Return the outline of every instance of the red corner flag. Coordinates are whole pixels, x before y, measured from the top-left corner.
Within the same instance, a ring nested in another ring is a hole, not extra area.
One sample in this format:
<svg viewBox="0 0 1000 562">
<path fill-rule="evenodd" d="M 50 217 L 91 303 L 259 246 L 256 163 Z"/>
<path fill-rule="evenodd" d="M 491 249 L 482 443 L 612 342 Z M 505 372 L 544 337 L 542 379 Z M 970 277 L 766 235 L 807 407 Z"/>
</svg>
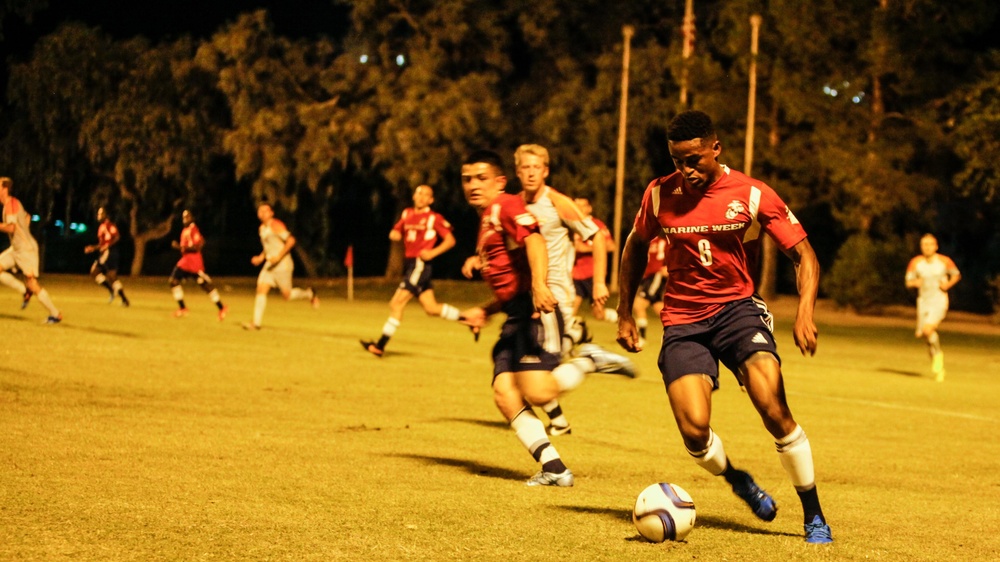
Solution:
<svg viewBox="0 0 1000 562">
<path fill-rule="evenodd" d="M 349 268 L 353 267 L 353 246 L 348 246 L 344 259 L 344 265 Z"/>
</svg>

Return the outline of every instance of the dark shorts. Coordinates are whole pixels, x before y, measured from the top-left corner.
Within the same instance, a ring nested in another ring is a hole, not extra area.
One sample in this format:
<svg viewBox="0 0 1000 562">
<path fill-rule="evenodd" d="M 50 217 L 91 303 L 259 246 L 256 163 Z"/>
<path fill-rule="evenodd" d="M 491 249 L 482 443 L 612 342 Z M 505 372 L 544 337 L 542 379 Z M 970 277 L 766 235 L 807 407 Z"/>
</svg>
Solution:
<svg viewBox="0 0 1000 562">
<path fill-rule="evenodd" d="M 638 297 L 642 298 L 651 303 L 662 301 L 665 283 L 665 279 L 659 272 L 642 280 L 637 293 Z"/>
<path fill-rule="evenodd" d="M 758 352 L 769 352 L 780 362 L 773 334 L 773 318 L 762 299 L 757 295 L 729 303 L 716 315 L 708 319 L 690 324 L 665 326 L 658 364 L 665 386 L 688 374 L 704 374 L 712 378 L 714 390 L 719 388 L 719 360 L 735 374 L 743 362 Z"/>
<path fill-rule="evenodd" d="M 202 271 L 196 272 L 189 271 L 176 265 L 171 274 L 170 278 L 171 284 L 178 284 L 188 279 L 195 279 L 198 284 L 211 283 L 211 278 Z"/>
<path fill-rule="evenodd" d="M 592 304 L 593 300 L 593 278 L 579 279 L 574 279 L 573 282 L 576 294 L 580 297 L 589 300 Z"/>
<path fill-rule="evenodd" d="M 117 272 L 120 264 L 120 255 L 118 249 L 114 247 L 108 248 L 107 256 L 102 255 L 94 262 L 93 267 L 94 270 L 104 274 L 111 272 Z"/>
<path fill-rule="evenodd" d="M 502 327 L 500 337 L 492 351 L 494 366 L 494 378 L 501 373 L 531 371 L 550 371 L 559 365 L 561 350 L 562 318 L 558 311 L 547 313 L 533 319 L 534 309 L 530 293 L 522 293 L 506 304 L 503 311 L 508 315 Z"/>
<path fill-rule="evenodd" d="M 404 274 L 403 279 L 398 288 L 411 292 L 414 296 L 418 297 L 425 291 L 432 289 L 431 279 L 432 273 L 431 264 L 418 258 L 406 258 L 404 265 Z"/>
</svg>

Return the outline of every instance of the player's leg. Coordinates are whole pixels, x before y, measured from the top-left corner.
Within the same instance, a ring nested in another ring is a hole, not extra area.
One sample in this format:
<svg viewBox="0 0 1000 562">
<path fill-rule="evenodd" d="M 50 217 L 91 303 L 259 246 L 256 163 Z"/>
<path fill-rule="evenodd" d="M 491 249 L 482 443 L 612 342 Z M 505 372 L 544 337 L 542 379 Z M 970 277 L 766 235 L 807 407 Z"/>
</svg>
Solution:
<svg viewBox="0 0 1000 562">
<path fill-rule="evenodd" d="M 503 372 L 494 377 L 493 386 L 495 404 L 510 424 L 520 442 L 541 466 L 541 470 L 526 483 L 530 486 L 546 485 L 566 487 L 574 485 L 574 478 L 572 473 L 565 465 L 558 452 L 549 440 L 543 424 L 520 394 L 514 380 L 514 374 L 510 372 Z"/>
<path fill-rule="evenodd" d="M 390 314 L 383 326 L 381 336 L 377 341 L 361 340 L 362 347 L 374 355 L 381 357 L 388 342 L 394 335 L 401 323 L 406 304 L 412 299 L 413 294 L 406 286 L 405 282 L 396 289 L 389 303 Z"/>
<path fill-rule="evenodd" d="M 172 295 L 178 305 L 178 309 L 172 314 L 176 318 L 180 318 L 185 316 L 189 313 L 184 300 L 184 293 L 182 283 L 183 278 L 186 276 L 184 271 L 175 266 L 169 279 L 169 283 Z"/>
<path fill-rule="evenodd" d="M 108 269 L 107 278 L 111 284 L 112 290 L 112 301 L 116 295 L 121 298 L 122 304 L 123 306 L 128 307 L 130 303 L 124 291 L 123 285 L 117 275 L 117 269 Z"/>
<path fill-rule="evenodd" d="M 20 281 L 17 277 L 5 270 L 0 272 L 0 283 L 12 289 L 22 295 L 26 294 L 27 289 L 24 283 Z"/>
<path fill-rule="evenodd" d="M 48 310 L 49 314 L 46 323 L 57 323 L 62 320 L 62 316 L 59 310 L 54 304 L 47 290 L 41 286 L 36 277 L 26 274 L 25 286 L 34 294 L 37 295 L 38 301 Z"/>
<path fill-rule="evenodd" d="M 439 303 L 432 288 L 428 288 L 419 295 L 418 299 L 427 315 L 440 317 L 445 320 L 456 321 L 460 320 L 460 312 L 458 308 L 446 303 Z"/>
<path fill-rule="evenodd" d="M 647 334 L 648 323 L 647 310 L 651 302 L 645 298 L 642 293 L 636 296 L 633 305 L 633 316 L 636 322 L 640 337 L 639 344 L 640 348 L 644 347 Z"/>
<path fill-rule="evenodd" d="M 217 289 L 214 285 L 211 278 L 203 271 L 198 271 L 196 275 L 196 282 L 201 289 L 207 294 L 210 300 L 216 307 L 218 311 L 218 320 L 223 322 L 228 312 L 228 307 L 222 302 L 221 297 Z"/>
<path fill-rule="evenodd" d="M 102 261 L 99 259 L 92 264 L 91 270 L 91 274 L 97 284 L 106 288 L 109 293 L 109 302 L 113 302 L 115 294 L 114 293 L 114 288 L 107 275 L 107 271 Z"/>
<path fill-rule="evenodd" d="M 291 282 L 291 273 L 289 272 L 280 282 L 274 272 L 270 271 L 265 267 L 258 276 L 254 302 L 253 318 L 251 323 L 243 323 L 243 328 L 249 330 L 259 330 L 262 326 L 262 322 L 267 303 L 267 295 L 271 289 L 276 287 L 281 288 L 281 283 L 290 288 Z"/>
<path fill-rule="evenodd" d="M 920 329 L 921 335 L 926 341 L 928 352 L 932 361 L 932 371 L 937 381 L 942 383 L 945 375 L 944 360 L 938 328 L 947 311 L 947 301 L 940 301 L 932 303 L 928 303 L 923 306 Z"/>
</svg>

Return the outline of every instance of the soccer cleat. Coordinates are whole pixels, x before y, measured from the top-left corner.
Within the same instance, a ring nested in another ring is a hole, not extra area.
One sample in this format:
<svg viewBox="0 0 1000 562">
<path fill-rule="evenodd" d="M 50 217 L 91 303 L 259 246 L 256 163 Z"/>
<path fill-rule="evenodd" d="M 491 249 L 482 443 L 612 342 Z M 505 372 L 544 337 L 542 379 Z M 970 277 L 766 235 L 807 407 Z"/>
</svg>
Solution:
<svg viewBox="0 0 1000 562">
<path fill-rule="evenodd" d="M 228 312 L 228 306 L 223 305 L 225 306 L 218 310 L 218 319 L 221 323 L 224 320 Z"/>
<path fill-rule="evenodd" d="M 26 290 L 23 296 L 23 300 L 21 304 L 21 310 L 25 309 L 28 305 L 33 294 L 31 290 Z"/>
<path fill-rule="evenodd" d="M 44 323 L 47 324 L 57 324 L 61 322 L 63 318 L 61 313 L 56 316 L 50 316 L 46 319 Z"/>
<path fill-rule="evenodd" d="M 380 358 L 383 356 L 384 351 L 377 346 L 374 341 L 370 341 L 360 340 L 360 343 L 363 348 L 370 353 Z"/>
<path fill-rule="evenodd" d="M 310 302 L 311 306 L 315 309 L 318 309 L 320 305 L 320 300 L 314 289 L 310 286 L 307 290 L 311 292 L 313 296 L 311 297 Z"/>
<path fill-rule="evenodd" d="M 251 331 L 260 331 L 261 327 L 255 324 L 247 322 L 244 322 L 240 324 L 244 330 Z"/>
<path fill-rule="evenodd" d="M 121 298 L 121 305 L 124 307 L 129 307 L 130 305 L 130 303 L 128 299 L 123 296 Z"/>
<path fill-rule="evenodd" d="M 588 343 L 592 342 L 593 337 L 584 319 L 579 316 L 575 316 L 574 319 L 579 326 L 580 326 L 582 330 L 582 334 L 580 339 L 580 343 Z"/>
<path fill-rule="evenodd" d="M 470 330 L 472 333 L 474 338 L 474 342 L 478 342 L 480 337 L 481 330 L 480 327 L 476 326 L 470 326 Z"/>
<path fill-rule="evenodd" d="M 181 308 L 174 311 L 173 316 L 175 318 L 182 318 L 187 316 L 189 312 L 187 308 Z"/>
<path fill-rule="evenodd" d="M 804 524 L 805 536 L 805 542 L 813 544 L 824 544 L 833 542 L 831 530 L 828 524 L 818 515 L 815 515 L 811 523 Z"/>
<path fill-rule="evenodd" d="M 777 507 L 772 497 L 760 488 L 753 480 L 749 474 L 745 474 L 745 480 L 741 483 L 733 484 L 732 489 L 735 494 L 746 502 L 756 516 L 762 520 L 767 521 L 772 521 L 776 518 Z"/>
<path fill-rule="evenodd" d="M 637 378 L 638 372 L 632 361 L 625 357 L 605 350 L 595 344 L 588 343 L 580 345 L 578 349 L 578 355 L 584 357 L 590 358 L 594 363 L 597 372 L 603 373 L 624 375 L 630 378 Z"/>
<path fill-rule="evenodd" d="M 543 486 L 572 487 L 574 484 L 574 477 L 571 471 L 567 468 L 563 473 L 556 473 L 540 471 L 526 482 L 526 486 Z"/>
<path fill-rule="evenodd" d="M 548 435 L 553 436 L 558 436 L 572 433 L 572 429 L 570 425 L 561 426 L 553 425 L 549 425 L 547 429 Z"/>
<path fill-rule="evenodd" d="M 115 294 L 112 292 L 109 297 L 108 304 L 113 304 L 115 300 Z"/>
</svg>

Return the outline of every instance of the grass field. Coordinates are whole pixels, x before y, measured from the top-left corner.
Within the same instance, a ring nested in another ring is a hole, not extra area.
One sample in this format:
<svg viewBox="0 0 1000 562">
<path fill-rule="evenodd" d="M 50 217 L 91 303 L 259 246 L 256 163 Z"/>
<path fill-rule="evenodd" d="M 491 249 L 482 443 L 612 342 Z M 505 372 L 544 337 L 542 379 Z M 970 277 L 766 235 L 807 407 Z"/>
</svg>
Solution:
<svg viewBox="0 0 1000 562">
<path fill-rule="evenodd" d="M 575 433 L 552 440 L 577 477 L 574 489 L 527 488 L 523 483 L 537 468 L 491 403 L 489 354 L 498 323 L 491 324 L 477 345 L 462 326 L 426 317 L 414 303 L 382 360 L 361 351 L 358 338 L 378 336 L 393 286 L 360 286 L 357 300 L 347 303 L 341 286 L 328 290 L 320 310 L 271 296 L 261 333 L 240 330 L 252 307 L 252 279 L 225 284 L 230 317 L 220 324 L 206 296 L 188 285 L 189 318 L 176 321 L 165 279 L 124 280 L 134 306 L 106 305 L 106 293 L 86 278 L 50 276 L 43 280 L 66 317 L 60 326 L 42 326 L 45 313 L 36 301 L 22 313 L 16 293 L 0 291 L 0 547 L 1 560 L 567 560 L 1000 560 L 1000 335 L 995 329 L 942 331 L 949 378 L 941 385 L 932 381 L 925 352 L 907 322 L 820 316 L 820 349 L 816 358 L 801 358 L 791 343 L 789 314 L 780 314 L 777 329 L 791 407 L 813 443 L 820 494 L 836 543 L 819 547 L 804 544 L 799 503 L 757 415 L 728 373 L 714 399 L 713 425 L 734 464 L 751 472 L 781 507 L 774 523 L 759 522 L 726 486 L 690 461 L 673 424 L 652 350 L 635 356 L 643 374 L 636 380 L 597 374 L 562 401 Z M 655 545 L 640 541 L 629 519 L 635 496 L 647 485 L 660 481 L 676 482 L 694 496 L 699 520 L 686 542 Z M 438 283 L 438 296 L 459 305 L 473 304 L 486 293 L 480 284 Z M 613 326 L 590 321 L 598 342 L 613 347 Z"/>
</svg>

